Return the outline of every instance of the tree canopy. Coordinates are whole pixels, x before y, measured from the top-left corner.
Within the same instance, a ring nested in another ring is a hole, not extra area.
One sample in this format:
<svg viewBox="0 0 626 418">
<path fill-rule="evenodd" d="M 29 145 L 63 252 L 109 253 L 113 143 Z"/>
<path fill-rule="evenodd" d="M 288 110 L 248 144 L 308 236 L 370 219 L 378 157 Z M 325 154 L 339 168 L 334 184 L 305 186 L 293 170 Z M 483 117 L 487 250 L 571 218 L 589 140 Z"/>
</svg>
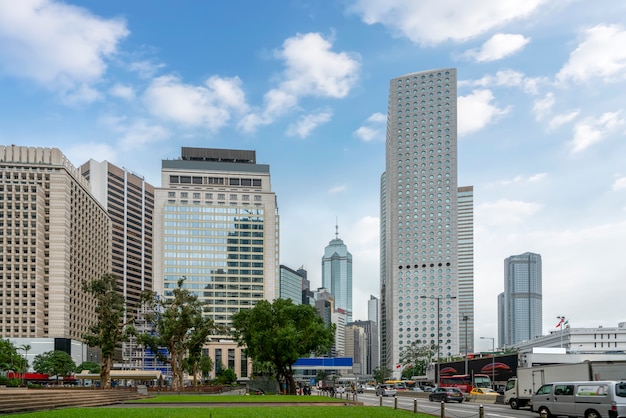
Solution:
<svg viewBox="0 0 626 418">
<path fill-rule="evenodd" d="M 422 343 L 421 341 L 417 340 L 408 345 L 403 348 L 400 354 L 400 362 L 404 367 L 402 374 L 403 377 L 410 378 L 411 376 L 418 375 L 422 376 L 426 374 L 426 369 L 436 352 L 437 348 L 435 344 Z"/>
<path fill-rule="evenodd" d="M 155 292 L 144 293 L 142 297 L 144 304 L 144 316 L 148 324 L 151 324 L 151 330 L 138 335 L 138 342 L 151 349 L 160 360 L 170 364 L 172 372 L 172 388 L 179 391 L 183 386 L 183 372 L 186 366 L 191 366 L 192 370 L 197 370 L 197 363 L 200 359 L 199 353 L 208 336 L 217 329 L 212 319 L 203 317 L 203 304 L 199 301 L 197 296 L 183 286 L 185 278 L 178 280 L 178 287 L 172 290 L 172 294 L 160 299 Z M 160 354 L 159 347 L 167 348 L 167 355 Z M 185 365 L 184 361 L 185 355 L 190 355 Z"/>
<path fill-rule="evenodd" d="M 12 371 L 14 372 L 23 370 L 24 366 L 27 365 L 26 360 L 18 353 L 17 349 L 12 342 L 7 339 L 0 339 L 0 371 Z"/>
<path fill-rule="evenodd" d="M 34 360 L 33 365 L 34 370 L 39 373 L 43 373 L 51 375 L 56 375 L 57 379 L 57 385 L 60 376 L 69 376 L 75 371 L 76 366 L 71 356 L 64 351 L 56 350 L 37 355 Z"/>
<path fill-rule="evenodd" d="M 98 318 L 98 322 L 89 328 L 89 332 L 83 337 L 90 347 L 100 347 L 102 355 L 100 368 L 101 388 L 106 389 L 111 387 L 111 381 L 110 374 L 112 366 L 112 360 L 115 350 L 132 329 L 127 329 L 124 320 L 126 306 L 124 296 L 118 292 L 116 277 L 110 274 L 105 274 L 99 278 L 83 284 L 83 289 L 94 296 L 96 300 L 95 310 Z"/>
<path fill-rule="evenodd" d="M 277 380 L 286 382 L 288 394 L 296 394 L 296 389 L 293 374 L 292 365 L 301 357 L 328 352 L 334 343 L 335 325 L 326 326 L 323 320 L 312 306 L 306 305 L 294 305 L 291 300 L 278 299 L 273 303 L 263 300 L 258 302 L 254 308 L 247 310 L 243 310 L 233 315 L 233 321 L 234 335 L 240 346 L 245 346 L 245 353 L 256 362 L 270 362 L 275 370 Z"/>
</svg>

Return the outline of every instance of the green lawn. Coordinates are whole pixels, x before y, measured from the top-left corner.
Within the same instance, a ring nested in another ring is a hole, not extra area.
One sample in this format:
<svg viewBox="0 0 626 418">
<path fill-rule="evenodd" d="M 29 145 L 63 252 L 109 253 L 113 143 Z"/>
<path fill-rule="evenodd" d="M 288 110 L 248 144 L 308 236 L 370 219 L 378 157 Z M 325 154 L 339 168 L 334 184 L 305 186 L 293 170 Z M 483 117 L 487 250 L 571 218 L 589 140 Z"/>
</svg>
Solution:
<svg viewBox="0 0 626 418">
<path fill-rule="evenodd" d="M 226 407 L 202 408 L 190 407 L 186 408 L 181 406 L 176 408 L 76 408 L 11 415 L 17 417 L 76 418 L 112 418 L 132 416 L 134 418 L 194 418 L 198 417 L 209 418 L 289 418 L 293 417 L 312 418 L 318 418 L 322 416 L 328 418 L 351 418 L 404 417 L 431 418 L 431 416 L 385 407 L 322 406 L 318 407 L 306 406 L 271 407 Z"/>
<path fill-rule="evenodd" d="M 240 403 L 261 402 L 276 403 L 285 402 L 308 403 L 327 403 L 334 402 L 343 403 L 347 401 L 337 398 L 318 396 L 273 395 L 220 395 L 172 394 L 170 395 L 158 395 L 154 397 L 140 400 L 129 401 L 129 403 L 222 403 Z"/>
</svg>

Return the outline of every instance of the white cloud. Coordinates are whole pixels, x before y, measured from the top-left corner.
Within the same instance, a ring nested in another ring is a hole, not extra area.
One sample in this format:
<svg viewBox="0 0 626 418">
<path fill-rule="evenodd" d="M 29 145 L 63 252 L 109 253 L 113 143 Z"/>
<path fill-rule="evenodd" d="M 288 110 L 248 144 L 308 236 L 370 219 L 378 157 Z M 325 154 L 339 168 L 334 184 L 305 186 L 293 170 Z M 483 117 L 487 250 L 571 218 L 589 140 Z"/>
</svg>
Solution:
<svg viewBox="0 0 626 418">
<path fill-rule="evenodd" d="M 507 34 L 499 33 L 494 35 L 482 45 L 480 49 L 472 49 L 467 51 L 463 55 L 468 58 L 472 59 L 477 62 L 487 62 L 499 60 L 522 50 L 531 39 L 519 34 Z"/>
<path fill-rule="evenodd" d="M 477 80 L 463 80 L 458 82 L 459 87 L 467 86 L 482 87 L 491 87 L 495 86 L 510 87 L 521 87 L 526 93 L 533 94 L 537 94 L 539 85 L 547 82 L 547 80 L 543 78 L 532 78 L 526 77 L 523 73 L 510 69 L 497 71 L 495 75 L 487 75 Z"/>
<path fill-rule="evenodd" d="M 204 127 L 214 131 L 226 125 L 230 119 L 232 110 L 242 112 L 246 110 L 245 96 L 241 88 L 241 82 L 238 77 L 230 78 L 222 78 L 214 76 L 207 80 L 204 86 L 196 86 L 182 83 L 177 77 L 169 75 L 155 78 L 144 93 L 144 103 L 151 113 L 161 118 L 192 127 Z"/>
<path fill-rule="evenodd" d="M 543 120 L 549 114 L 550 114 L 555 103 L 555 99 L 554 94 L 550 92 L 544 98 L 535 100 L 533 107 L 533 112 L 537 121 Z"/>
<path fill-rule="evenodd" d="M 240 123 L 240 127 L 245 131 L 254 131 L 258 126 L 271 124 L 274 120 L 295 108 L 300 98 L 308 96 L 339 99 L 345 97 L 356 84 L 360 64 L 358 58 L 345 52 L 333 52 L 331 42 L 318 33 L 309 33 L 297 35 L 284 41 L 282 50 L 276 51 L 276 57 L 284 61 L 285 67 L 279 86 L 265 94 L 263 109 L 245 116 Z"/>
<path fill-rule="evenodd" d="M 476 132 L 505 115 L 510 111 L 510 107 L 503 109 L 498 108 L 492 104 L 494 97 L 491 91 L 486 89 L 474 90 L 470 95 L 458 97 L 458 134 L 462 135 Z"/>
<path fill-rule="evenodd" d="M 575 119 L 580 113 L 580 109 L 576 109 L 569 112 L 557 115 L 552 118 L 549 123 L 549 129 L 554 130 L 564 125 L 569 123 Z"/>
<path fill-rule="evenodd" d="M 388 0 L 384 1 L 376 0 L 354 0 L 349 8 L 353 12 L 359 15 L 366 24 L 381 24 L 391 29 L 395 34 L 408 38 L 413 42 L 424 45 L 431 45 L 450 40 L 455 41 L 464 41 L 515 20 L 527 18 L 535 12 L 547 0 L 510 0 L 506 1 L 496 0 L 455 0 L 449 1 L 427 0 Z"/>
<path fill-rule="evenodd" d="M 626 45 L 626 31 L 621 25 L 598 25 L 584 32 L 584 39 L 570 55 L 569 59 L 557 75 L 557 80 L 561 82 L 571 81 L 576 82 L 585 82 L 593 78 L 599 78 L 606 82 L 626 79 L 626 49 L 620 46 Z"/>
<path fill-rule="evenodd" d="M 128 65 L 128 69 L 131 71 L 137 72 L 141 78 L 148 79 L 153 78 L 157 73 L 161 69 L 165 67 L 165 64 L 160 63 L 156 63 L 146 60 L 141 60 L 132 62 Z"/>
<path fill-rule="evenodd" d="M 621 177 L 617 179 L 616 179 L 613 184 L 612 186 L 612 190 L 616 191 L 619 190 L 626 189 L 626 177 Z"/>
<path fill-rule="evenodd" d="M 573 154 L 586 149 L 592 145 L 601 141 L 609 134 L 616 130 L 618 127 L 623 126 L 625 122 L 624 118 L 620 117 L 621 111 L 616 112 L 608 112 L 597 118 L 589 117 L 574 125 L 574 136 L 571 142 Z"/>
<path fill-rule="evenodd" d="M 109 89 L 109 94 L 113 96 L 127 101 L 131 101 L 135 99 L 135 93 L 134 89 L 130 86 L 118 84 L 116 84 Z"/>
<path fill-rule="evenodd" d="M 330 194 L 336 194 L 341 193 L 347 190 L 347 186 L 345 185 L 339 185 L 331 188 L 328 192 Z"/>
<path fill-rule="evenodd" d="M 130 33 L 122 19 L 103 19 L 82 8 L 49 0 L 0 1 L 0 67 L 2 71 L 13 76 L 32 79 L 51 90 L 61 92 L 69 102 L 88 102 L 97 99 L 90 85 L 100 80 L 107 68 L 105 60 L 116 53 L 120 41 Z"/>
<path fill-rule="evenodd" d="M 366 124 L 358 128 L 354 133 L 354 135 L 362 140 L 367 142 L 375 140 L 385 140 L 386 131 L 385 130 L 387 118 L 384 114 L 378 112 L 373 114 L 367 119 Z"/>
<path fill-rule="evenodd" d="M 509 225 L 521 223 L 527 218 L 535 214 L 543 207 L 537 203 L 505 199 L 501 199 L 494 202 L 488 202 L 481 205 L 477 208 L 476 215 L 481 225 Z"/>
<path fill-rule="evenodd" d="M 535 183 L 539 182 L 543 180 L 547 177 L 547 173 L 538 173 L 527 177 L 521 176 L 517 176 L 512 179 L 504 180 L 500 181 L 499 184 L 502 185 L 522 184 Z"/>
<path fill-rule="evenodd" d="M 310 135 L 311 132 L 320 125 L 326 123 L 331 120 L 332 116 L 332 112 L 328 111 L 322 111 L 320 112 L 306 115 L 302 117 L 295 123 L 290 125 L 287 130 L 286 134 L 289 136 L 298 136 L 301 138 L 305 138 Z"/>
</svg>

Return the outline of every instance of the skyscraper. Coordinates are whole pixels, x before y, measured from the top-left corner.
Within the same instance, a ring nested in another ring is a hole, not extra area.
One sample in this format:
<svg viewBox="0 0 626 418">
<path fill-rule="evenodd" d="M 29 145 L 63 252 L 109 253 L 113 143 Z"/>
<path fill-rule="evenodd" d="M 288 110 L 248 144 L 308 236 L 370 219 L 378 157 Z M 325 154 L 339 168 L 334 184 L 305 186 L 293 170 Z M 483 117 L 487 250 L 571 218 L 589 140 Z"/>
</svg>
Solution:
<svg viewBox="0 0 626 418">
<path fill-rule="evenodd" d="M 465 355 L 474 351 L 474 275 L 473 216 L 473 186 L 466 186 L 458 188 L 458 243 L 459 289 L 458 293 L 459 313 L 459 342 L 460 354 Z"/>
<path fill-rule="evenodd" d="M 344 309 L 347 322 L 352 322 L 352 256 L 343 241 L 338 238 L 338 227 L 336 227 L 335 239 L 331 240 L 325 248 L 324 255 L 322 258 L 322 286 L 330 291 L 334 298 L 335 304 L 335 309 Z"/>
<path fill-rule="evenodd" d="M 529 340 L 542 335 L 542 260 L 539 254 L 527 252 L 522 254 L 510 256 L 504 260 L 504 291 L 498 298 L 498 306 L 502 310 L 499 314 L 499 346 L 506 346 L 513 345 L 519 342 Z"/>
<path fill-rule="evenodd" d="M 15 146 L 0 146 L 0 335 L 4 338 L 50 338 L 82 341 L 89 328 L 97 319 L 94 309 L 95 299 L 83 290 L 83 282 L 100 277 L 111 270 L 111 222 L 105 209 L 90 193 L 89 183 L 62 153 L 59 149 Z M 70 352 L 68 343 L 65 351 Z"/>
<path fill-rule="evenodd" d="M 250 308 L 263 299 L 273 301 L 279 297 L 279 218 L 276 197 L 271 188 L 269 166 L 256 163 L 256 151 L 183 147 L 180 159 L 162 160 L 162 187 L 155 190 L 155 206 L 154 273 L 155 289 L 167 299 L 180 278 L 185 277 L 184 286 L 196 295 L 205 305 L 205 314 L 219 325 L 229 328 L 232 323 L 232 315 L 243 308 Z M 246 364 L 238 347 L 231 362 L 239 367 Z M 215 348 L 215 358 L 222 355 L 226 348 Z M 239 376 L 248 374 L 237 368 L 234 372 Z"/>
<path fill-rule="evenodd" d="M 291 299 L 294 304 L 298 305 L 302 304 L 302 297 L 303 277 L 301 276 L 299 271 L 296 271 L 284 265 L 280 265 L 280 299 Z"/>
<path fill-rule="evenodd" d="M 145 181 L 144 178 L 125 169 L 116 166 L 107 161 L 99 162 L 92 159 L 81 166 L 81 172 L 90 184 L 92 193 L 106 210 L 112 221 L 112 272 L 118 279 L 118 287 L 124 296 L 127 306 L 126 316 L 134 316 L 139 303 L 141 291 L 153 289 L 153 229 L 154 187 Z"/>
<path fill-rule="evenodd" d="M 390 83 L 386 143 L 386 170 L 381 179 L 381 251 L 383 272 L 381 278 L 381 355 L 381 366 L 394 370 L 399 362 L 401 350 L 415 341 L 437 345 L 440 357 L 459 354 L 458 327 L 459 318 L 458 299 L 459 285 L 457 169 L 457 118 L 456 69 L 440 69 L 408 74 L 392 79 Z"/>
</svg>

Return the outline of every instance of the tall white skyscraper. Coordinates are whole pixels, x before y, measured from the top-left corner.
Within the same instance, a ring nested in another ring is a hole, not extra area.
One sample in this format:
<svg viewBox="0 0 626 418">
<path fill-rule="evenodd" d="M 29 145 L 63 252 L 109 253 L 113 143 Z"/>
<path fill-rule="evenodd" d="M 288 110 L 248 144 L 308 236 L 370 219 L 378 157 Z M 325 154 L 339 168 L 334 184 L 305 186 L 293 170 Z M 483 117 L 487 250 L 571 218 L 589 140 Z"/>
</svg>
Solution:
<svg viewBox="0 0 626 418">
<path fill-rule="evenodd" d="M 335 239 L 331 240 L 325 248 L 324 255 L 322 258 L 322 286 L 330 291 L 334 298 L 335 304 L 335 309 L 344 309 L 347 322 L 352 322 L 352 256 L 347 247 L 342 240 L 338 238 L 338 228 L 336 227 Z"/>
<path fill-rule="evenodd" d="M 539 254 L 528 252 L 508 257 L 504 262 L 504 292 L 498 297 L 499 315 L 499 342 L 500 346 L 510 346 L 522 341 L 528 341 L 542 335 L 542 260 Z"/>
<path fill-rule="evenodd" d="M 458 243 L 459 289 L 458 293 L 459 311 L 459 334 L 460 354 L 465 355 L 474 351 L 474 273 L 473 206 L 473 186 L 466 186 L 458 188 Z"/>
<path fill-rule="evenodd" d="M 457 101 L 456 70 L 451 68 L 405 74 L 390 81 L 386 143 L 386 170 L 381 180 L 381 250 L 383 273 L 381 277 L 381 339 L 382 353 L 381 365 L 397 372 L 401 351 L 415 341 L 434 344 L 439 348 L 437 357 L 459 354 L 459 289 L 457 155 Z"/>
</svg>

